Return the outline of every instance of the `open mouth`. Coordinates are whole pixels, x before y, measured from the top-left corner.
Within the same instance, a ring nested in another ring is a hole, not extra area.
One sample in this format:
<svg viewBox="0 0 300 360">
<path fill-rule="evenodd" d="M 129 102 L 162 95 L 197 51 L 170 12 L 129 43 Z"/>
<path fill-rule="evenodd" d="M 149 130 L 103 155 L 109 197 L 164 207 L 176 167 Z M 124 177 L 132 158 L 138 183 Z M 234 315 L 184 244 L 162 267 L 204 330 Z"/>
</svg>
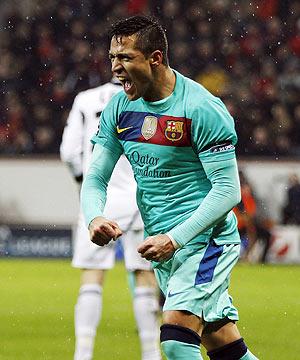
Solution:
<svg viewBox="0 0 300 360">
<path fill-rule="evenodd" d="M 124 88 L 126 92 L 129 91 L 133 84 L 131 83 L 133 82 L 131 82 L 127 80 L 126 82 L 125 80 L 124 87 Z"/>
<path fill-rule="evenodd" d="M 133 85 L 132 81 L 127 78 L 119 76 L 118 79 L 121 83 L 123 86 L 125 92 L 129 92 L 130 90 L 133 86 Z"/>
</svg>

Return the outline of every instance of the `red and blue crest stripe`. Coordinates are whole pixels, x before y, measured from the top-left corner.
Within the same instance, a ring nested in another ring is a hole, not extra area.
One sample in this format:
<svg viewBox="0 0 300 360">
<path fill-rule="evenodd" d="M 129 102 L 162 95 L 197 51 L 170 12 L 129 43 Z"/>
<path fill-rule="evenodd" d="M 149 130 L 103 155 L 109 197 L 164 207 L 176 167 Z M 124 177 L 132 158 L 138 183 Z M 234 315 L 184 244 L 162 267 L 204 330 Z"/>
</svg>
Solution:
<svg viewBox="0 0 300 360">
<path fill-rule="evenodd" d="M 143 112 L 125 111 L 127 112 L 122 112 L 119 118 L 118 127 L 120 131 L 117 135 L 119 140 L 155 144 L 167 146 L 186 147 L 191 146 L 191 119 L 180 117 Z M 142 127 L 146 116 L 157 117 L 157 127 L 155 133 L 151 138 L 147 139 L 142 135 Z M 182 123 L 182 136 L 177 136 L 172 141 L 169 136 L 170 132 L 166 131 L 170 126 L 170 122 L 174 123 L 178 122 Z M 123 131 L 122 129 L 127 129 Z"/>
</svg>

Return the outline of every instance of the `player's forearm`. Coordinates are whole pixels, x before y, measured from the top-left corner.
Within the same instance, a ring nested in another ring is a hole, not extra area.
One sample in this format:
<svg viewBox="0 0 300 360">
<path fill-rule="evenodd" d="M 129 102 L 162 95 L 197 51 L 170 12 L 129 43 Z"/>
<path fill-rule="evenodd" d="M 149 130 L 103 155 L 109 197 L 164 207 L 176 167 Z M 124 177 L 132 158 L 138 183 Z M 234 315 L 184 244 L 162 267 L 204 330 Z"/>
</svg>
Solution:
<svg viewBox="0 0 300 360">
<path fill-rule="evenodd" d="M 86 223 L 88 226 L 94 218 L 98 216 L 102 216 L 106 200 L 106 192 L 108 183 L 115 165 L 118 160 L 120 155 L 115 154 L 101 145 L 96 144 L 93 152 L 91 164 L 82 184 L 81 195 L 81 205 Z"/>
<path fill-rule="evenodd" d="M 83 182 L 81 192 L 81 205 L 87 227 L 92 220 L 98 216 L 102 216 L 104 208 L 106 201 L 106 191 L 107 185 L 100 176 L 92 172 L 87 174 Z"/>
<path fill-rule="evenodd" d="M 83 174 L 83 170 L 82 156 L 83 146 L 83 132 L 84 130 L 81 125 L 82 121 L 81 119 L 78 119 L 78 112 L 76 111 L 74 116 L 74 110 L 72 113 L 73 115 L 68 117 L 68 124 L 65 128 L 63 133 L 62 142 L 60 146 L 60 154 L 61 160 L 67 164 L 72 174 L 75 178 Z"/>
<path fill-rule="evenodd" d="M 178 245 L 182 246 L 195 237 L 212 227 L 228 214 L 228 213 L 240 200 L 240 188 L 237 167 L 235 159 L 232 159 L 223 164 L 218 164 L 212 163 L 203 165 L 208 177 L 212 183 L 212 188 L 203 201 L 191 217 L 179 225 L 168 232 Z"/>
</svg>

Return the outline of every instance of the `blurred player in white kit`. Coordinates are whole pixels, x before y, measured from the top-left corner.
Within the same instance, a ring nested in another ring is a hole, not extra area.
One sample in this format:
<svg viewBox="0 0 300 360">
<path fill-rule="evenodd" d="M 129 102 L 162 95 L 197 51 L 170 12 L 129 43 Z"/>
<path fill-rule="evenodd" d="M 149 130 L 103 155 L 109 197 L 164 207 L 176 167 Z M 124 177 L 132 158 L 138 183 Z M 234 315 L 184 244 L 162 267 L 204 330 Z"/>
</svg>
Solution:
<svg viewBox="0 0 300 360">
<path fill-rule="evenodd" d="M 118 222 L 123 232 L 122 239 L 126 269 L 134 275 L 135 285 L 133 295 L 133 305 L 142 351 L 142 360 L 161 360 L 159 346 L 159 325 L 157 319 L 158 304 L 155 279 L 150 267 L 150 263 L 138 254 L 137 247 L 143 239 L 143 225 L 136 203 L 136 185 L 131 168 L 127 160 L 123 155 L 118 162 L 108 186 L 107 199 L 104 216 Z M 76 340 L 74 360 L 89 360 L 93 358 L 94 341 L 102 310 L 102 292 L 105 270 L 111 269 L 114 265 L 115 257 L 114 242 L 104 247 L 97 246 L 90 241 L 89 232 L 80 212 L 77 228 L 72 265 L 77 268 L 82 269 L 81 282 L 77 303 L 75 307 L 75 332 Z M 96 88 L 83 91 L 76 96 L 64 130 L 60 151 L 61 158 L 69 167 L 75 179 L 80 183 L 88 168 L 92 152 L 92 145 L 90 140 L 97 130 L 100 114 L 112 96 L 123 89 L 112 78 L 112 81 Z"/>
</svg>

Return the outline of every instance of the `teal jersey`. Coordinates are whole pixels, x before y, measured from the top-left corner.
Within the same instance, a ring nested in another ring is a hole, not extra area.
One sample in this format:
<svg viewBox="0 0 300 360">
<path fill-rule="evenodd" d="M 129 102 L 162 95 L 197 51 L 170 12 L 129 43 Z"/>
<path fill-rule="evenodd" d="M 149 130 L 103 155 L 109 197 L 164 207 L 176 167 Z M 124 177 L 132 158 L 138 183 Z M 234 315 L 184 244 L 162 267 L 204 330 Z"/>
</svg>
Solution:
<svg viewBox="0 0 300 360">
<path fill-rule="evenodd" d="M 93 138 L 91 142 L 100 144 L 118 156 L 124 153 L 131 164 L 138 187 L 137 194 L 137 200 L 142 216 L 147 234 L 152 235 L 169 232 L 190 217 L 196 210 L 212 188 L 212 184 L 205 171 L 204 164 L 210 164 L 216 160 L 226 162 L 235 161 L 235 151 L 234 146 L 237 140 L 233 119 L 220 99 L 214 96 L 199 84 L 175 71 L 176 81 L 174 92 L 168 97 L 156 102 L 147 102 L 141 98 L 135 101 L 129 101 L 123 91 L 115 95 L 101 115 L 101 127 L 98 132 Z M 230 210 L 207 231 L 220 242 L 239 242 L 235 217 Z M 217 202 L 214 206 L 219 207 Z"/>
</svg>

